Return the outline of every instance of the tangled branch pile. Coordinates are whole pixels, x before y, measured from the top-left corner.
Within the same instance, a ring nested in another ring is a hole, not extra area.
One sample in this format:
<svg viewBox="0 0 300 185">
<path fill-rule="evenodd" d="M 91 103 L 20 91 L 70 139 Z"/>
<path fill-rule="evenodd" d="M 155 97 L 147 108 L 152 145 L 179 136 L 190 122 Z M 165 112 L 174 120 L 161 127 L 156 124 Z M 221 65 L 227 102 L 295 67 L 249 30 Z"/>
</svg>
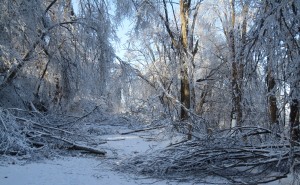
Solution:
<svg viewBox="0 0 300 185">
<path fill-rule="evenodd" d="M 0 108 L 0 155 L 18 156 L 22 158 L 29 158 L 33 159 L 36 157 L 50 157 L 57 152 L 65 150 L 84 150 L 88 152 L 105 155 L 105 152 L 89 146 L 89 139 L 82 133 L 78 133 L 79 129 L 73 124 L 87 116 L 79 117 L 66 117 L 55 115 L 45 115 L 37 111 L 28 111 L 16 108 L 10 109 L 4 109 Z"/>
<path fill-rule="evenodd" d="M 168 178 L 180 180 L 201 179 L 201 181 L 207 177 L 218 177 L 232 184 L 256 184 L 270 182 L 286 177 L 291 169 L 300 168 L 294 161 L 300 159 L 300 147 L 290 143 L 288 138 L 275 133 L 270 130 L 256 127 L 246 127 L 233 130 L 229 130 L 216 133 L 205 138 L 200 138 L 190 141 L 170 146 L 164 149 L 143 155 L 138 156 L 124 162 L 123 165 L 127 170 L 146 175 L 154 176 L 158 178 Z"/>
</svg>

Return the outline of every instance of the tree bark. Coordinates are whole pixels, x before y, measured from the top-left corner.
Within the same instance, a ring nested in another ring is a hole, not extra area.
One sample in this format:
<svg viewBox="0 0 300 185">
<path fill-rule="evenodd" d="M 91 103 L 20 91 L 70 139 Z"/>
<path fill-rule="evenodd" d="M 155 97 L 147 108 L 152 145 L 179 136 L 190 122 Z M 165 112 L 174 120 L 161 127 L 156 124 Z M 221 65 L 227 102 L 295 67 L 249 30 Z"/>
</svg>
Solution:
<svg viewBox="0 0 300 185">
<path fill-rule="evenodd" d="M 231 126 L 241 126 L 242 115 L 241 102 L 241 95 L 240 82 L 239 84 L 240 79 L 240 75 L 239 64 L 237 60 L 236 50 L 235 35 L 235 18 L 236 14 L 235 9 L 235 0 L 231 0 L 230 2 L 231 10 L 231 22 L 230 29 L 228 37 L 229 48 L 230 52 L 230 58 L 232 63 L 231 67 L 232 73 L 232 79 L 231 83 L 232 87 L 232 110 L 231 115 L 232 119 L 236 118 L 235 119 L 236 124 Z"/>
<path fill-rule="evenodd" d="M 243 62 L 245 57 L 244 56 L 243 51 L 246 45 L 247 23 L 247 16 L 249 8 L 249 4 L 247 3 L 243 4 L 242 14 L 243 18 L 240 35 L 236 34 L 239 29 L 236 30 L 235 25 L 236 17 L 235 0 L 230 0 L 231 14 L 231 23 L 229 31 L 228 40 L 229 44 L 230 56 L 232 63 L 232 82 L 231 80 L 232 88 L 232 114 L 231 112 L 232 120 L 234 116 L 235 117 L 236 125 L 234 126 L 241 126 L 242 124 L 243 113 L 242 102 L 242 95 L 243 93 L 242 88 L 242 84 L 244 76 L 244 66 Z M 241 38 L 241 44 L 239 44 L 239 51 L 236 50 L 236 44 L 238 44 L 238 42 L 236 42 L 236 37 L 239 36 L 238 38 Z"/>
<path fill-rule="evenodd" d="M 191 1 L 189 0 L 180 0 L 180 8 L 181 28 L 181 42 L 182 50 L 184 50 L 180 52 L 181 56 L 180 55 L 181 63 L 181 102 L 183 106 L 181 108 L 181 119 L 183 120 L 188 119 L 189 115 L 188 116 L 188 111 L 185 109 L 190 109 L 190 87 L 187 63 L 188 58 L 187 54 L 188 46 L 188 26 L 189 10 Z"/>
<path fill-rule="evenodd" d="M 291 137 L 293 141 L 299 141 L 300 139 L 300 130 L 299 125 L 300 127 L 299 118 L 299 101 L 297 99 L 293 99 L 291 103 L 290 104 L 290 116 L 291 132 Z"/>
<path fill-rule="evenodd" d="M 272 72 L 270 68 L 271 66 L 269 65 L 268 69 L 267 80 L 268 96 L 268 101 L 269 113 L 269 117 L 271 124 L 277 123 L 278 122 L 277 115 L 278 110 L 277 108 L 275 92 L 274 90 L 275 90 L 276 83 Z"/>
<path fill-rule="evenodd" d="M 183 64 L 183 68 L 181 74 L 182 72 L 181 83 L 181 102 L 183 106 L 181 108 L 181 119 L 184 120 L 188 118 L 189 117 L 188 112 L 186 109 L 190 109 L 190 90 L 189 81 L 188 72 L 187 68 L 185 64 Z"/>
</svg>

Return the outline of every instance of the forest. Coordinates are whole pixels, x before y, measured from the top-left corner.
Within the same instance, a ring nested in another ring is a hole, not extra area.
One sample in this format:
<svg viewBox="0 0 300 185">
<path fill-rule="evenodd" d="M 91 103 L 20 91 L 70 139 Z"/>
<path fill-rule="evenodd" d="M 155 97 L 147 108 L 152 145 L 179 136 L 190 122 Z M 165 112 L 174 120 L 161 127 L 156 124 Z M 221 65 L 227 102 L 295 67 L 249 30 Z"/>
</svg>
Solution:
<svg viewBox="0 0 300 185">
<path fill-rule="evenodd" d="M 12 160 L 33 162 L 59 156 L 79 155 L 83 153 L 89 156 L 103 156 L 100 160 L 107 161 L 115 170 L 156 179 L 170 180 L 178 182 L 211 183 L 217 179 L 224 184 L 260 184 L 274 182 L 292 175 L 294 184 L 300 183 L 300 0 L 99 0 L 0 0 L 0 161 L 0 165 Z M 163 143 L 155 137 L 159 134 L 168 145 L 147 152 L 136 151 L 129 155 L 118 157 L 118 162 L 112 160 L 114 153 L 105 143 L 112 142 L 105 135 L 119 134 L 123 136 L 135 134 L 146 141 L 141 133 L 148 134 L 152 142 Z"/>
</svg>

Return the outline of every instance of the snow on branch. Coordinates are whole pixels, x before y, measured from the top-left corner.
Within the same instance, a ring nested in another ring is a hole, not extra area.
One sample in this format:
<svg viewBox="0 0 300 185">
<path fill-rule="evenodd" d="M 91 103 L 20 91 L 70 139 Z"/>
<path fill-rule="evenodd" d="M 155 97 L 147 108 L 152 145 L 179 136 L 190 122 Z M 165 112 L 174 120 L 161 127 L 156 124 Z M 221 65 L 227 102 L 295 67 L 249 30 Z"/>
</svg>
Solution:
<svg viewBox="0 0 300 185">
<path fill-rule="evenodd" d="M 255 184 L 271 182 L 285 177 L 289 174 L 292 166 L 295 159 L 299 160 L 300 154 L 300 147 L 291 145 L 289 139 L 284 137 L 278 138 L 279 135 L 267 129 L 255 127 L 241 127 L 237 129 L 240 131 L 233 134 L 234 130 L 226 130 L 222 132 L 217 132 L 212 134 L 208 137 L 199 138 L 179 144 L 169 146 L 163 149 L 137 156 L 125 161 L 120 165 L 125 169 L 135 173 L 166 179 L 189 180 L 210 179 L 207 177 L 218 177 L 231 184 Z"/>
<path fill-rule="evenodd" d="M 0 108 L 0 142 L 0 154 L 3 155 L 24 156 L 28 156 L 32 157 L 42 155 L 47 155 L 61 149 L 76 150 L 86 151 L 87 152 L 100 155 L 105 155 L 106 152 L 96 147 L 91 147 L 85 137 L 83 132 L 79 134 L 74 132 L 74 125 L 66 124 L 62 124 L 66 126 L 63 129 L 53 123 L 53 120 L 49 121 L 46 116 L 37 111 L 28 111 L 20 109 L 4 109 Z M 98 142 L 97 145 L 102 144 L 106 142 Z M 70 123 L 66 119 L 65 122 Z M 61 120 L 62 123 L 64 120 Z"/>
</svg>

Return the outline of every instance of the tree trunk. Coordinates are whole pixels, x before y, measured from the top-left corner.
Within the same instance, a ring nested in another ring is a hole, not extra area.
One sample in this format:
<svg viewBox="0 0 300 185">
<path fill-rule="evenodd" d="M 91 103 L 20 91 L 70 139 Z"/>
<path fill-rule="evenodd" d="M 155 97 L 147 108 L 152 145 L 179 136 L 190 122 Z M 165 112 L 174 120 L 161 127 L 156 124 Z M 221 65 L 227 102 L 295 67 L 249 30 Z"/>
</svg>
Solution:
<svg viewBox="0 0 300 185">
<path fill-rule="evenodd" d="M 183 106 L 181 108 L 181 119 L 183 120 L 188 118 L 189 117 L 187 109 L 191 108 L 190 107 L 190 89 L 187 63 L 188 55 L 187 57 L 188 43 L 188 26 L 189 10 L 191 1 L 189 0 L 180 0 L 180 8 L 181 28 L 181 43 L 182 49 L 180 58 L 181 60 L 181 102 Z"/>
<path fill-rule="evenodd" d="M 291 103 L 290 104 L 290 116 L 291 132 L 291 137 L 293 141 L 298 141 L 300 140 L 300 136 L 299 121 L 299 101 L 297 99 L 293 99 Z"/>
<path fill-rule="evenodd" d="M 188 72 L 187 68 L 185 64 L 183 64 L 182 69 L 183 67 L 181 74 L 182 72 L 181 83 L 181 102 L 183 106 L 181 108 L 181 119 L 183 120 L 188 118 L 189 117 L 188 112 L 189 111 L 185 110 L 190 108 L 190 90 L 189 81 Z"/>
<path fill-rule="evenodd" d="M 234 38 L 234 29 L 232 29 L 229 34 L 229 46 L 232 63 L 232 82 L 231 80 L 232 88 L 232 119 L 234 114 L 235 116 L 235 126 L 241 126 L 242 114 L 241 102 L 242 94 L 241 96 L 240 77 L 241 77 L 240 70 L 240 66 L 238 62 L 236 60 L 235 39 Z"/>
<path fill-rule="evenodd" d="M 232 62 L 232 82 L 231 80 L 232 88 L 232 109 L 231 116 L 233 120 L 235 116 L 235 126 L 241 126 L 242 118 L 243 118 L 242 101 L 242 82 L 244 74 L 244 67 L 243 62 L 245 57 L 244 56 L 243 51 L 246 45 L 247 23 L 247 16 L 249 8 L 249 4 L 247 3 L 243 4 L 242 17 L 243 15 L 242 27 L 240 35 L 237 34 L 238 28 L 237 31 L 235 27 L 236 13 L 235 4 L 235 0 L 230 0 L 231 12 L 231 25 L 228 37 L 229 48 L 230 54 L 230 58 Z M 238 43 L 235 38 L 236 36 L 240 36 L 237 38 L 241 38 L 241 44 L 239 44 L 240 51 L 236 51 L 236 43 Z"/>
<path fill-rule="evenodd" d="M 235 114 L 236 120 L 236 126 L 241 126 L 242 116 L 242 110 L 241 103 L 242 95 L 241 88 L 239 82 L 240 81 L 238 69 L 237 64 L 236 62 L 233 62 L 232 67 L 232 81 L 233 105 L 233 113 Z"/>
<path fill-rule="evenodd" d="M 268 95 L 269 93 L 268 98 L 269 116 L 271 124 L 278 123 L 277 116 L 278 109 L 277 111 L 277 109 L 276 98 L 274 90 L 276 83 L 271 70 L 269 65 L 268 69 L 267 80 Z"/>
<path fill-rule="evenodd" d="M 211 94 L 212 90 L 210 86 L 207 84 L 205 84 L 202 91 L 200 96 L 200 100 L 198 104 L 197 103 L 196 111 L 198 115 L 202 116 L 202 115 L 204 112 L 204 105 L 206 102 L 207 97 Z"/>
</svg>

